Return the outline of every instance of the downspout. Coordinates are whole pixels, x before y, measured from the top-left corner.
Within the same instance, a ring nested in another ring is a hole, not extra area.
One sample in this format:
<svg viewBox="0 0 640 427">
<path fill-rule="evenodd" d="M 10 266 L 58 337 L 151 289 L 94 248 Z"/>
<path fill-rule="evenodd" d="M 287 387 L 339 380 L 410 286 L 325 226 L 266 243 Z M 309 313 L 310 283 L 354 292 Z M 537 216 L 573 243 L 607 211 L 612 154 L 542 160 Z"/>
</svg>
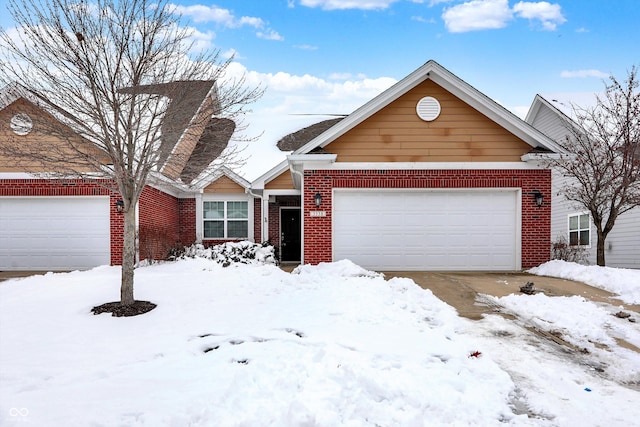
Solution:
<svg viewBox="0 0 640 427">
<path fill-rule="evenodd" d="M 264 236 L 264 224 L 266 221 L 266 219 L 263 205 L 264 201 L 263 195 L 260 195 L 252 192 L 252 190 L 249 186 L 249 188 L 245 188 L 245 193 L 248 194 L 253 197 L 256 198 L 260 199 L 260 217 L 261 215 L 260 222 L 261 223 L 260 230 L 260 240 L 259 244 L 265 241 Z M 254 233 L 254 241 L 256 237 Z"/>
<path fill-rule="evenodd" d="M 305 219 L 304 212 L 304 176 L 303 172 L 298 171 L 294 169 L 292 165 L 290 165 L 290 171 L 295 174 L 296 174 L 300 177 L 301 187 L 301 229 L 301 250 L 300 263 L 304 266 L 304 232 L 305 228 L 304 222 L 305 224 L 304 217 Z"/>
</svg>

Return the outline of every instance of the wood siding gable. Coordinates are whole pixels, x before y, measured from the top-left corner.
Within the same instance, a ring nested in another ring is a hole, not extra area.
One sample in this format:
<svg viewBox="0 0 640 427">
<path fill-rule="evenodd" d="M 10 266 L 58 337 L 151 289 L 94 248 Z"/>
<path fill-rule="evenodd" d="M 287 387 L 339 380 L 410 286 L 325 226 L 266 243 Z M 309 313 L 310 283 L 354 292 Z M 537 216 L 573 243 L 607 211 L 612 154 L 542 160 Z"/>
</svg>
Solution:
<svg viewBox="0 0 640 427">
<path fill-rule="evenodd" d="M 46 172 L 64 173 L 79 172 L 87 172 L 94 170 L 71 148 L 71 144 L 80 151 L 89 152 L 95 152 L 98 158 L 102 157 L 104 163 L 108 162 L 107 156 L 94 145 L 80 136 L 67 126 L 59 121 L 46 111 L 24 98 L 19 98 L 0 111 L 0 144 L 6 144 L 7 150 L 14 144 L 20 147 L 19 150 L 22 154 L 19 158 L 11 156 L 0 146 L 0 172 L 29 172 L 33 173 Z M 17 114 L 27 114 L 32 121 L 33 127 L 26 135 L 19 135 L 13 132 L 11 125 L 11 119 Z M 67 159 L 74 159 L 72 163 L 46 162 L 46 155 L 40 162 L 34 158 L 46 152 L 54 158 L 58 158 L 64 155 Z M 28 153 L 34 156 L 33 160 L 23 157 Z"/>
<path fill-rule="evenodd" d="M 287 169 L 265 185 L 265 189 L 273 190 L 276 189 L 289 189 L 293 190 L 295 188 L 291 174 L 291 172 L 287 167 Z"/>
<path fill-rule="evenodd" d="M 225 175 L 223 175 L 215 181 L 210 184 L 204 188 L 203 192 L 206 193 L 234 194 L 245 194 L 245 188 L 234 181 Z"/>
<path fill-rule="evenodd" d="M 426 80 L 392 102 L 324 147 L 325 150 L 338 155 L 337 162 L 507 162 L 520 161 L 521 156 L 531 150 L 531 146 L 454 95 L 431 80 Z M 432 122 L 423 121 L 416 113 L 416 106 L 419 100 L 426 96 L 432 96 L 441 103 L 441 115 Z"/>
</svg>

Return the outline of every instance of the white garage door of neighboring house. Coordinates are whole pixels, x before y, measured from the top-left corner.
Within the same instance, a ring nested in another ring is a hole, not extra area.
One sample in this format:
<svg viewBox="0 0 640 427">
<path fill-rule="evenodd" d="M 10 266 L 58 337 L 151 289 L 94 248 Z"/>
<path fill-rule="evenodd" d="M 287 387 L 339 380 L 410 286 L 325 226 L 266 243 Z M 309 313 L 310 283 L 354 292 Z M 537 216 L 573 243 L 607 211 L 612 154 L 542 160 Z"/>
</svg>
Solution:
<svg viewBox="0 0 640 427">
<path fill-rule="evenodd" d="M 110 263 L 110 238 L 109 197 L 81 197 L 0 197 L 0 270 L 38 270 L 47 271 L 85 269 Z"/>
<path fill-rule="evenodd" d="M 519 198 L 517 190 L 384 190 L 356 191 L 340 189 L 334 191 L 333 206 L 333 260 L 348 259 L 366 268 L 381 270 L 515 270 L 520 268 L 520 217 L 518 203 Z"/>
</svg>

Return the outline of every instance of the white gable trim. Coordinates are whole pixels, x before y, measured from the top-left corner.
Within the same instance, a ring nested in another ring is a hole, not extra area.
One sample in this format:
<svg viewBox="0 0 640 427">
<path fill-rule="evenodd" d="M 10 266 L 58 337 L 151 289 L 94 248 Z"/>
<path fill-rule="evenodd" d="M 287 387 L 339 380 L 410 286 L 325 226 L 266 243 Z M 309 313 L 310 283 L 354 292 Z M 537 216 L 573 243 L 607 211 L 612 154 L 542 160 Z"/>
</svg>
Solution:
<svg viewBox="0 0 640 427">
<path fill-rule="evenodd" d="M 532 147 L 542 146 L 556 152 L 564 151 L 551 139 L 498 104 L 447 70 L 436 62 L 431 60 L 415 71 L 358 109 L 341 121 L 297 150 L 292 154 L 304 154 L 317 147 L 324 147 L 386 106 L 424 81 L 430 79 L 526 142 Z"/>
<path fill-rule="evenodd" d="M 412 162 L 370 162 L 366 163 L 348 162 L 341 163 L 337 162 L 322 168 L 328 170 L 516 170 L 539 169 L 543 168 L 538 165 L 524 162 Z"/>
</svg>

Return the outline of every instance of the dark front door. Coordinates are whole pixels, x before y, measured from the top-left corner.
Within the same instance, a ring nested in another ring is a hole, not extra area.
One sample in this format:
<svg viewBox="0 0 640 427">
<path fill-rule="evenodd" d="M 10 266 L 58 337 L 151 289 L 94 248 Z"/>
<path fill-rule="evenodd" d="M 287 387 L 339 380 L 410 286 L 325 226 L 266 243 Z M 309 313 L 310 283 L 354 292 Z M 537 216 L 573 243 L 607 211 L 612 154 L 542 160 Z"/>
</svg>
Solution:
<svg viewBox="0 0 640 427">
<path fill-rule="evenodd" d="M 281 261 L 286 262 L 301 261 L 301 223 L 300 210 L 298 207 L 293 209 L 281 209 L 280 214 L 281 240 Z"/>
</svg>

